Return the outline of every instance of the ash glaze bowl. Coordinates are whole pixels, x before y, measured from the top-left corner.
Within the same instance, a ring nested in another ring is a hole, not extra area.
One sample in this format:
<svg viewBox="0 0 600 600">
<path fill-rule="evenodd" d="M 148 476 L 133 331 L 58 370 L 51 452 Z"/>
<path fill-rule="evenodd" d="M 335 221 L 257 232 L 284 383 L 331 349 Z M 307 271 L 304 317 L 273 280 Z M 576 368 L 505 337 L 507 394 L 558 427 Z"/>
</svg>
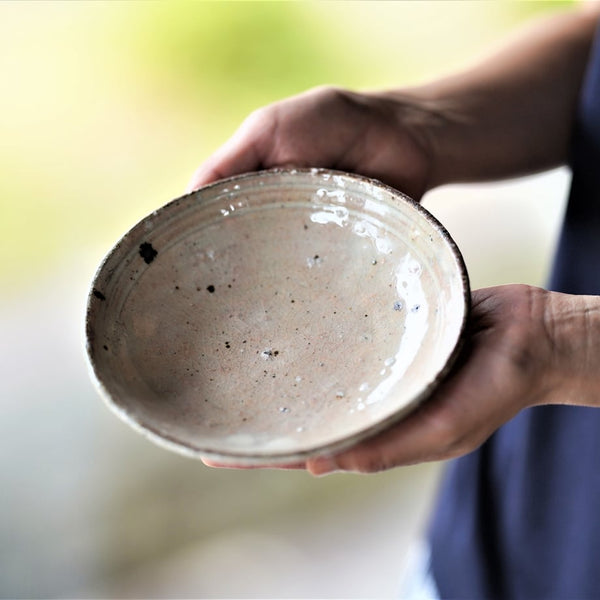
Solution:
<svg viewBox="0 0 600 600">
<path fill-rule="evenodd" d="M 117 243 L 98 270 L 89 297 L 87 315 L 87 353 L 94 377 L 104 398 L 120 417 L 153 440 L 179 452 L 238 465 L 291 463 L 323 452 L 335 452 L 377 432 L 406 415 L 430 394 L 451 366 L 463 337 L 469 309 L 469 283 L 460 252 L 444 228 L 422 207 L 400 193 L 376 181 L 340 172 L 313 169 L 264 171 L 222 180 L 171 202 L 142 220 Z"/>
</svg>

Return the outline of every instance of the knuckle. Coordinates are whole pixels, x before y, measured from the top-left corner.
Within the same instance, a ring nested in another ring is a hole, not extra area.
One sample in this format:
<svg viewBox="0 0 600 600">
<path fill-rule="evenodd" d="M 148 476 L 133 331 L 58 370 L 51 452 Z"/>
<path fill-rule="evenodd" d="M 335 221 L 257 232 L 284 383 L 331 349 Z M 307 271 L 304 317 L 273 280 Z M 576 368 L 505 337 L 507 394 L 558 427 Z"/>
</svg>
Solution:
<svg viewBox="0 0 600 600">
<path fill-rule="evenodd" d="M 344 88 L 332 85 L 323 85 L 313 88 L 312 93 L 318 102 L 319 102 L 326 106 L 338 106 L 342 104 L 352 103 L 353 94 Z"/>
<path fill-rule="evenodd" d="M 436 447 L 435 456 L 436 460 L 441 459 L 449 459 L 464 455 L 470 451 L 470 437 L 469 432 L 464 430 L 464 425 L 462 419 L 458 419 L 444 410 L 443 414 L 438 412 L 428 415 L 428 425 L 431 432 L 432 440 L 432 447 Z"/>
<path fill-rule="evenodd" d="M 464 437 L 460 439 L 456 439 L 446 446 L 444 451 L 444 455 L 446 459 L 450 459 L 459 457 L 464 455 L 470 452 L 472 448 L 468 442 Z"/>
<path fill-rule="evenodd" d="M 353 472 L 366 474 L 371 473 L 376 473 L 385 470 L 389 467 L 383 457 L 379 453 L 371 452 L 354 452 L 349 454 L 345 460 L 341 462 L 340 466 L 345 470 Z"/>
<path fill-rule="evenodd" d="M 460 421 L 446 423 L 443 431 L 439 436 L 438 454 L 435 460 L 444 460 L 456 458 L 466 455 L 476 449 L 492 432 L 480 423 L 473 423 L 467 427 Z"/>
<path fill-rule="evenodd" d="M 271 121 L 273 117 L 273 105 L 265 106 L 253 110 L 245 119 L 243 123 L 243 127 L 251 128 L 263 125 Z"/>
<path fill-rule="evenodd" d="M 320 85 L 313 88 L 313 93 L 318 95 L 329 96 L 336 96 L 339 94 L 343 93 L 343 89 L 337 86 L 328 84 L 323 84 L 325 85 Z"/>
<path fill-rule="evenodd" d="M 454 458 L 463 454 L 463 450 L 465 447 L 464 439 L 451 432 L 440 438 L 439 451 L 446 458 Z"/>
</svg>

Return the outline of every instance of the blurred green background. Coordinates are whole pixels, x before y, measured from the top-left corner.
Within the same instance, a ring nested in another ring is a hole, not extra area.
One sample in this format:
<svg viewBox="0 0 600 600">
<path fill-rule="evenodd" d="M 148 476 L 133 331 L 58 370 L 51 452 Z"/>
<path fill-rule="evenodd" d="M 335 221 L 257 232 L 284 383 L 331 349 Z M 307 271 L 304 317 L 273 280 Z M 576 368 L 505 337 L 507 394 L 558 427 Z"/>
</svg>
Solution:
<svg viewBox="0 0 600 600">
<path fill-rule="evenodd" d="M 88 378 L 83 348 L 83 321 L 87 289 L 99 261 L 117 239 L 139 219 L 182 192 L 195 167 L 223 142 L 252 109 L 315 85 L 330 84 L 365 89 L 414 84 L 469 64 L 515 27 L 540 14 L 564 9 L 571 3 L 521 2 L 45 2 L 0 2 L 0 311 L 0 473 L 0 597 L 394 597 L 412 543 L 424 526 L 441 465 L 415 467 L 369 477 L 339 475 L 315 481 L 304 473 L 218 471 L 157 448 L 118 422 L 100 402 Z M 501 184 L 447 187 L 430 193 L 423 202 L 446 225 L 463 251 L 474 287 L 514 281 L 544 284 L 564 204 L 570 174 L 564 169 Z"/>
</svg>

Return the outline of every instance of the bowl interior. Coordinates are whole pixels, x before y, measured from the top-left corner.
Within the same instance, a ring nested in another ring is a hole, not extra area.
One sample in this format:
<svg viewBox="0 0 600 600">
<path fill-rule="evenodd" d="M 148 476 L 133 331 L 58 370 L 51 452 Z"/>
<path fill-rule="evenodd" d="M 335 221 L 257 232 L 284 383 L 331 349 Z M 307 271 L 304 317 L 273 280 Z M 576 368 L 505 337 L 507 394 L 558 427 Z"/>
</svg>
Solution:
<svg viewBox="0 0 600 600">
<path fill-rule="evenodd" d="M 124 419 L 153 438 L 181 451 L 239 463 L 255 463 L 291 460 L 350 444 L 402 417 L 431 391 L 455 355 L 467 315 L 468 282 L 460 254 L 446 232 L 425 210 L 389 187 L 360 177 L 321 170 L 266 171 L 224 180 L 176 200 L 144 219 L 117 244 L 98 271 L 88 305 L 88 351 L 94 374 L 108 402 Z"/>
</svg>

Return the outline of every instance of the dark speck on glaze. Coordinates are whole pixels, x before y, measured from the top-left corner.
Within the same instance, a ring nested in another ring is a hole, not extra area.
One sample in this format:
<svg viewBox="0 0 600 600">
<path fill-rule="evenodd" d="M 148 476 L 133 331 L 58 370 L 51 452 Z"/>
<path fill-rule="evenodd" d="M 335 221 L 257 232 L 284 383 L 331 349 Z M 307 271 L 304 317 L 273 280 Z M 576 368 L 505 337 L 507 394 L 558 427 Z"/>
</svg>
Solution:
<svg viewBox="0 0 600 600">
<path fill-rule="evenodd" d="M 147 264 L 149 264 L 154 260 L 158 253 L 153 247 L 151 243 L 145 242 L 139 246 L 139 253 L 140 255 Z"/>
</svg>

